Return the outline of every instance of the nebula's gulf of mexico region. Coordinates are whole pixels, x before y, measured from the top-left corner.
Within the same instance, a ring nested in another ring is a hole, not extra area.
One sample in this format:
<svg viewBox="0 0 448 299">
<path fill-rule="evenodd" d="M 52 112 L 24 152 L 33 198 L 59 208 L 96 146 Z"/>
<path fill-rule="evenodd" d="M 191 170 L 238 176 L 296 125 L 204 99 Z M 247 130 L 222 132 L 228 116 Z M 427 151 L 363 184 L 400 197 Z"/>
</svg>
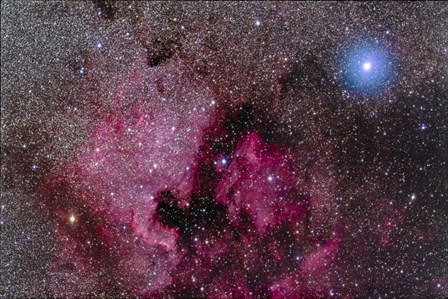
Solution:
<svg viewBox="0 0 448 299">
<path fill-rule="evenodd" d="M 221 2 L 205 3 L 97 1 L 87 2 L 1 1 L 2 72 L 1 77 L 2 156 L 0 297 L 274 298 L 442 298 L 448 296 L 448 205 L 447 201 L 448 49 L 448 6 L 443 3 L 365 3 Z"/>
</svg>

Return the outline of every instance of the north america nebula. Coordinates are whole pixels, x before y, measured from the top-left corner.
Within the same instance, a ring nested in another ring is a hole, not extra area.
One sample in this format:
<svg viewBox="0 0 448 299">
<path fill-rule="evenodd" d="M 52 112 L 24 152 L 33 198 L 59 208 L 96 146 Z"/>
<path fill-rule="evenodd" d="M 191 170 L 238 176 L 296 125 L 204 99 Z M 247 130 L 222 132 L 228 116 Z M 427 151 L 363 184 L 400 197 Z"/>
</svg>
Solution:
<svg viewBox="0 0 448 299">
<path fill-rule="evenodd" d="M 448 297 L 448 150 L 448 6 L 442 2 L 426 3 L 247 2 L 1 1 L 2 121 L 1 266 L 0 293 L 2 297 L 251 298 L 440 298 Z"/>
</svg>

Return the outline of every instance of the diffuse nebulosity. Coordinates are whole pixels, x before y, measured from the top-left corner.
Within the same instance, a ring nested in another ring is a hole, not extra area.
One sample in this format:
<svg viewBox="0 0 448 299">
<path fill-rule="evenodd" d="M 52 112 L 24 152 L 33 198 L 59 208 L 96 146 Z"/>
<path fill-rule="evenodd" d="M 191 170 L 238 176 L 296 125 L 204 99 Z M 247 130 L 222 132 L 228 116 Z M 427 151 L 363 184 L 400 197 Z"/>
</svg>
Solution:
<svg viewBox="0 0 448 299">
<path fill-rule="evenodd" d="M 20 185 L 23 195 L 2 203 L 2 239 L 6 241 L 5 284 L 1 291 L 8 296 L 137 296 L 142 297 L 293 298 L 387 296 L 447 296 L 446 257 L 446 166 L 444 160 L 447 91 L 442 70 L 447 67 L 442 31 L 444 4 L 292 3 L 136 3 L 96 1 L 82 4 L 56 3 L 54 12 L 41 3 L 26 4 L 23 10 L 8 1 L 1 21 L 10 25 L 2 34 L 6 61 L 2 92 L 5 142 L 2 180 L 11 195 Z M 21 211 L 29 203 L 26 213 L 35 213 L 40 222 L 30 223 Z M 26 246 L 25 240 L 34 241 L 48 239 L 49 246 Z M 45 282 L 33 280 L 32 263 L 36 264 Z M 22 43 L 38 52 L 27 59 Z M 47 80 L 35 86 L 30 83 L 43 76 Z M 17 73 L 25 74 L 22 81 L 11 80 Z M 33 85 L 20 95 L 24 85 Z M 33 20 L 35 27 L 23 26 Z M 37 51 L 42 44 L 48 51 Z"/>
</svg>

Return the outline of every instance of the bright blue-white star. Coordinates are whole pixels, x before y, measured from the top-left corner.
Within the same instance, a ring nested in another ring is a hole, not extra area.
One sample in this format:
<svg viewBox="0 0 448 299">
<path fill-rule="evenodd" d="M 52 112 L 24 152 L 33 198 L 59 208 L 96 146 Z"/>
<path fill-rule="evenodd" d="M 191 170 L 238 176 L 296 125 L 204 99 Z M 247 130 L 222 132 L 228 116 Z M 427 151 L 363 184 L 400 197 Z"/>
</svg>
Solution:
<svg viewBox="0 0 448 299">
<path fill-rule="evenodd" d="M 370 71 L 372 66 L 370 62 L 365 62 L 363 65 L 363 69 L 366 71 Z"/>
<path fill-rule="evenodd" d="M 340 66 L 342 73 L 342 85 L 350 91 L 365 94 L 372 94 L 380 91 L 385 88 L 387 84 L 392 78 L 395 67 L 392 57 L 385 48 L 375 43 L 362 42 L 360 43 L 351 45 L 342 53 L 340 61 Z"/>
</svg>

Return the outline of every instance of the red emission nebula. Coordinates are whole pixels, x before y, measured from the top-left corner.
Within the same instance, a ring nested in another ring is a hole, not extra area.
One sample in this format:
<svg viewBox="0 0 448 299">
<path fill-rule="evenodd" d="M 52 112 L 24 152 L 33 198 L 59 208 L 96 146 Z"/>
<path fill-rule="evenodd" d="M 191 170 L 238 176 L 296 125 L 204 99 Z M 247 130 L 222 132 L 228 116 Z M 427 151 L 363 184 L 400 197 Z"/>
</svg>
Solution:
<svg viewBox="0 0 448 299">
<path fill-rule="evenodd" d="M 281 2 L 19 1 L 2 0 L 1 170 L 2 186 L 0 209 L 0 298 L 275 298 L 448 298 L 448 150 L 448 64 L 447 5 L 443 2 Z"/>
<path fill-rule="evenodd" d="M 86 142 L 79 146 L 75 156 L 57 172 L 51 175 L 41 188 L 58 224 L 56 233 L 62 255 L 52 264 L 52 272 L 63 272 L 67 268 L 74 268 L 77 281 L 73 284 L 56 275 L 52 285 L 57 296 L 65 295 L 67 286 L 73 294 L 93 292 L 102 288 L 137 296 L 165 296 L 171 293 L 185 296 L 236 297 L 270 296 L 276 298 L 328 295 L 334 278 L 329 268 L 338 251 L 341 239 L 332 180 L 327 168 L 320 167 L 321 158 L 305 170 L 304 154 L 300 148 L 293 149 L 280 145 L 267 135 L 263 120 L 254 107 L 244 103 L 234 111 L 222 112 L 207 87 L 189 81 L 179 84 L 183 64 L 177 60 L 165 66 L 164 72 L 159 73 L 147 68 L 142 58 L 117 85 L 113 95 L 115 108 L 101 119 Z M 188 104 L 168 109 L 164 101 L 165 84 Z M 324 234 L 314 235 L 314 230 L 324 230 Z"/>
</svg>

